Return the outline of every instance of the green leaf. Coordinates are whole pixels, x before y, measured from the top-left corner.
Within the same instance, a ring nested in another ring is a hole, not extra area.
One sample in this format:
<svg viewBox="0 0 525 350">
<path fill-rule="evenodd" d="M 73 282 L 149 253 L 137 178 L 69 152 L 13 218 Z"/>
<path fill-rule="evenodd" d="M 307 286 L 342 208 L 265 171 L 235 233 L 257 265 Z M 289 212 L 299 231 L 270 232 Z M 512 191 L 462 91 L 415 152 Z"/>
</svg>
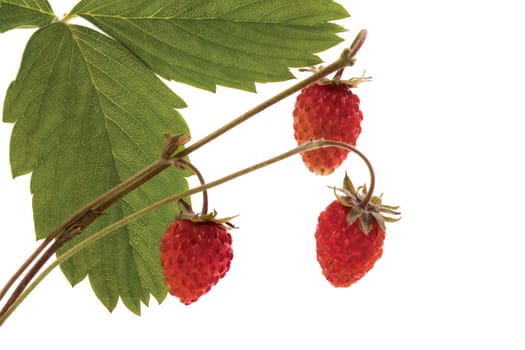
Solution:
<svg viewBox="0 0 525 350">
<path fill-rule="evenodd" d="M 19 27 L 40 27 L 49 24 L 54 20 L 55 16 L 47 0 L 0 0 L 0 33 Z"/>
<path fill-rule="evenodd" d="M 37 238 L 45 237 L 71 214 L 85 204 L 126 179 L 159 157 L 165 143 L 163 133 L 188 134 L 188 128 L 176 109 L 184 106 L 184 102 L 166 86 L 139 60 L 119 43 L 95 31 L 84 27 L 55 23 L 38 30 L 28 42 L 16 80 L 9 87 L 4 107 L 4 121 L 15 122 L 11 136 L 10 158 L 13 177 L 32 172 L 31 185 L 35 226 Z M 151 293 L 160 303 L 166 295 L 160 263 L 159 249 L 160 239 L 174 215 L 174 210 L 164 208 L 136 221 L 117 231 L 76 255 L 60 267 L 73 285 L 88 277 L 96 294 L 108 309 L 113 310 L 119 299 L 133 312 L 140 313 L 140 301 L 147 305 Z M 169 169 L 129 195 L 112 207 L 84 233 L 68 244 L 74 244 L 102 227 L 166 196 L 187 189 L 187 183 L 181 171 Z"/>
<path fill-rule="evenodd" d="M 255 82 L 268 82 L 288 80 L 293 77 L 288 68 L 309 66 L 320 63 L 320 59 L 313 53 L 321 52 L 342 41 L 336 34 L 345 29 L 328 21 L 346 18 L 348 14 L 341 5 L 329 0 L 238 0 L 220 1 L 198 0 L 152 0 L 148 1 L 136 0 L 123 1 L 93 0 L 83 0 L 70 12 L 88 20 L 122 43 L 137 55 L 153 70 L 165 78 L 189 84 L 204 89 L 214 91 L 217 84 L 255 92 Z"/>
</svg>

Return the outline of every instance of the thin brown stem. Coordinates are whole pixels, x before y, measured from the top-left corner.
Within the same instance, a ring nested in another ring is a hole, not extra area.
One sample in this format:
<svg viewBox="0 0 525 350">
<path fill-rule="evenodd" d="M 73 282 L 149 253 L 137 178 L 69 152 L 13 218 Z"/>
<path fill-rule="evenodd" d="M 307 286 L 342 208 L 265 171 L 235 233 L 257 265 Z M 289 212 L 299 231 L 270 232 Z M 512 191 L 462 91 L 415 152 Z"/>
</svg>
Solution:
<svg viewBox="0 0 525 350">
<path fill-rule="evenodd" d="M 197 177 L 199 181 L 200 184 L 203 185 L 206 183 L 204 178 L 202 174 L 192 163 L 187 161 L 183 159 L 177 159 L 176 162 L 182 164 L 186 167 L 191 169 Z M 208 194 L 207 190 L 203 190 L 202 192 L 203 198 L 202 209 L 201 214 L 205 216 L 208 212 Z"/>
<path fill-rule="evenodd" d="M 339 141 L 325 140 L 316 140 L 312 141 L 308 141 L 297 147 L 272 158 L 230 174 L 219 179 L 194 188 L 184 192 L 183 194 L 176 194 L 159 201 L 152 205 L 141 210 L 139 217 L 152 210 L 180 199 L 220 185 L 242 176 L 260 169 L 283 160 L 297 154 L 315 149 L 329 147 L 337 147 L 346 149 L 358 155 L 364 162 L 370 174 L 370 179 L 368 196 L 371 197 L 375 188 L 375 174 L 371 163 L 365 155 L 354 146 Z"/>
<path fill-rule="evenodd" d="M 102 212 L 91 210 L 72 226 L 66 230 L 50 245 L 48 249 L 43 252 L 19 283 L 3 307 L 0 311 L 0 317 L 7 312 L 7 311 L 20 296 L 37 273 L 61 246 L 79 234 L 102 214 Z"/>
<path fill-rule="evenodd" d="M 356 55 L 363 45 L 366 39 L 367 35 L 367 31 L 365 30 L 361 30 L 359 34 L 356 37 L 351 45 L 349 54 L 349 58 L 352 60 L 352 64 L 353 64 L 355 55 Z M 340 80 L 344 71 L 345 67 L 342 67 L 337 71 L 332 79 L 338 81 L 336 80 Z"/>
<path fill-rule="evenodd" d="M 52 240 L 51 238 L 46 238 L 28 258 L 24 262 L 17 270 L 13 275 L 8 281 L 0 292 L 0 300 L 6 295 L 8 291 L 16 281 L 31 264 L 40 254 L 47 246 Z"/>
</svg>

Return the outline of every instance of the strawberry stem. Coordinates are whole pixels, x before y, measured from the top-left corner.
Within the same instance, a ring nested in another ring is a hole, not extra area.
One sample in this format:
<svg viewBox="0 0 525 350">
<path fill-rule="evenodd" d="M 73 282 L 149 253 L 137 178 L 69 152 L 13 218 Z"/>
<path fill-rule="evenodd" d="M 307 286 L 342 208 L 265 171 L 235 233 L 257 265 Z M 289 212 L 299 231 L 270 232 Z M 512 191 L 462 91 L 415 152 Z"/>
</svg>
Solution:
<svg viewBox="0 0 525 350">
<path fill-rule="evenodd" d="M 201 185 L 180 193 L 175 194 L 142 209 L 114 223 L 109 225 L 80 242 L 62 254 L 37 276 L 34 279 L 32 283 L 21 291 L 19 295 L 6 306 L 4 308 L 0 314 L 0 327 L 12 313 L 38 284 L 56 267 L 83 249 L 121 227 L 160 207 L 192 195 L 220 185 L 237 178 L 303 152 L 326 147 L 337 147 L 349 150 L 356 154 L 365 162 L 370 174 L 370 180 L 369 191 L 362 203 L 368 203 L 372 195 L 375 184 L 375 175 L 371 163 L 363 153 L 353 146 L 339 141 L 323 140 L 317 140 L 313 141 L 308 141 L 297 147 L 284 153 L 236 172 L 214 181 L 207 183 L 202 183 Z"/>
<path fill-rule="evenodd" d="M 363 29 L 358 34 L 351 45 L 349 50 L 347 54 L 352 63 L 349 65 L 353 65 L 355 61 L 355 57 L 358 52 L 363 45 L 366 39 L 367 35 L 367 30 Z M 333 78 L 334 81 L 339 81 L 341 78 L 344 71 L 345 67 L 342 67 L 336 72 Z"/>
<path fill-rule="evenodd" d="M 192 163 L 187 161 L 183 159 L 176 159 L 175 161 L 178 163 L 182 164 L 183 166 L 191 169 L 197 177 L 201 185 L 201 186 L 205 184 L 206 183 L 202 174 Z M 206 215 L 208 212 L 208 193 L 206 189 L 202 191 L 203 199 L 201 215 Z"/>
</svg>

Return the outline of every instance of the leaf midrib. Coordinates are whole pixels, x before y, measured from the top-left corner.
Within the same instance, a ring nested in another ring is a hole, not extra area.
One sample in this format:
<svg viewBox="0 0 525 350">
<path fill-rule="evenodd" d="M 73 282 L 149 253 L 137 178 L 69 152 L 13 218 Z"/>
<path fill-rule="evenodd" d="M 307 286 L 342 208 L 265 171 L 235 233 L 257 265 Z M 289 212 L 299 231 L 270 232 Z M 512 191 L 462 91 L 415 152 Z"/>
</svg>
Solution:
<svg viewBox="0 0 525 350">
<path fill-rule="evenodd" d="M 92 67 L 90 66 L 96 67 L 96 65 L 87 59 L 88 55 L 85 54 L 80 44 L 81 38 L 77 37 L 68 25 L 67 27 L 72 37 L 73 42 L 81 56 L 89 75 L 89 79 L 94 90 L 98 106 L 102 112 L 104 123 L 105 138 L 111 149 L 113 149 L 112 139 L 109 134 L 108 125 L 108 119 L 104 110 L 102 101 L 100 99 L 101 96 L 105 96 L 109 99 L 97 86 L 96 82 L 93 76 Z M 124 287 L 114 280 L 120 280 L 121 276 L 114 277 L 106 264 L 99 264 L 96 268 L 96 271 L 103 276 L 102 278 L 106 281 L 105 285 L 108 290 L 106 290 L 105 295 L 112 295 L 109 285 L 114 284 L 118 285 L 117 290 L 117 295 L 122 298 L 121 294 L 125 294 L 126 291 L 121 287 Z M 126 226 L 121 228 L 126 237 L 126 243 L 131 249 L 133 248 L 130 242 L 130 233 L 128 227 Z M 118 211 L 117 215 L 121 217 L 125 214 L 121 204 L 113 205 L 114 210 Z M 111 162 L 112 170 L 118 177 L 120 175 L 115 162 Z M 115 154 L 111 154 L 114 160 L 119 161 Z M 92 266 L 89 270 L 88 275 L 92 272 L 95 267 Z M 130 262 L 134 265 L 134 260 Z"/>
<path fill-rule="evenodd" d="M 175 21 L 179 20 L 184 21 L 197 21 L 195 22 L 204 21 L 215 21 L 230 22 L 242 24 L 247 25 L 259 25 L 263 24 L 302 28 L 300 27 L 310 27 L 315 26 L 321 23 L 317 23 L 310 25 L 305 25 L 289 24 L 285 21 L 281 22 L 261 21 L 256 20 L 252 21 L 244 20 L 231 19 L 227 19 L 216 17 L 179 17 L 175 16 L 163 17 L 139 16 L 124 16 L 104 14 L 94 14 L 89 12 L 87 13 L 81 13 L 75 14 L 81 17 L 106 18 L 125 20 L 127 21 L 132 20 L 146 20 L 153 21 L 158 20 L 171 21 Z M 305 16 L 292 18 L 294 21 L 299 19 L 309 17 L 305 15 Z"/>
<path fill-rule="evenodd" d="M 141 120 L 137 119 L 130 115 L 128 111 L 113 100 L 109 96 L 99 89 L 94 78 L 93 79 L 92 66 L 97 68 L 97 65 L 87 59 L 87 55 L 83 53 L 82 47 L 79 44 L 83 39 L 76 37 L 73 31 L 71 31 L 72 38 L 77 48 L 82 54 L 83 61 L 86 63 L 86 68 L 89 75 L 91 84 L 95 90 L 98 104 L 104 116 L 104 122 L 106 134 L 109 135 L 108 127 L 107 126 L 107 122 L 110 121 L 118 126 L 118 123 L 104 112 L 103 104 L 100 100 L 100 96 L 103 96 L 116 105 L 119 109 L 123 111 L 131 118 L 136 122 L 144 126 Z M 101 72 L 105 74 L 117 84 L 125 88 L 127 88 L 124 85 L 112 78 L 112 76 L 102 69 L 98 68 Z M 107 140 L 111 145 L 111 138 L 107 135 Z M 83 41 L 85 45 L 89 45 L 87 42 Z M 130 93 L 132 92 L 129 89 L 125 89 Z M 114 155 L 112 156 L 118 160 L 118 158 Z M 144 151 L 143 155 L 148 156 Z M 124 129 L 119 126 L 120 129 L 124 131 Z M 128 139 L 132 139 L 131 135 Z M 93 51 L 96 49 L 92 47 Z M 136 148 L 141 149 L 140 146 Z"/>
</svg>

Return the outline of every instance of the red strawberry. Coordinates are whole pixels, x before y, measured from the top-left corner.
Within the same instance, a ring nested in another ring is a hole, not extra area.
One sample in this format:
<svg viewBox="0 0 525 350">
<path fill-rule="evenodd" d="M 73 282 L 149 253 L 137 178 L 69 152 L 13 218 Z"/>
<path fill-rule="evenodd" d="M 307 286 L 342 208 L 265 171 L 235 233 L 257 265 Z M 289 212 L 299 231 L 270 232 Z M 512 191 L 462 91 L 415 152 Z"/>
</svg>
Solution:
<svg viewBox="0 0 525 350">
<path fill-rule="evenodd" d="M 357 84 L 355 83 L 331 81 L 322 83 L 314 83 L 304 88 L 297 97 L 293 114 L 294 119 L 293 126 L 295 131 L 294 135 L 299 145 L 311 139 L 316 140 L 322 139 L 345 142 L 354 146 L 361 131 L 360 123 L 363 118 L 362 113 L 359 108 L 360 99 L 349 89 Z M 321 175 L 326 175 L 331 173 L 347 158 L 348 150 L 335 147 L 328 147 L 309 151 L 302 153 L 302 159 L 311 172 Z M 368 79 L 363 77 L 360 81 Z"/>
<path fill-rule="evenodd" d="M 317 252 L 317 259 L 322 269 L 323 274 L 334 287 L 347 287 L 359 280 L 370 270 L 382 255 L 385 236 L 385 221 L 397 221 L 398 218 L 385 217 L 382 213 L 387 213 L 395 215 L 401 214 L 395 210 L 399 207 L 381 205 L 381 197 L 371 197 L 370 202 L 363 206 L 363 199 L 367 197 L 366 187 L 361 187 L 356 191 L 347 176 L 345 182 L 346 187 L 342 190 L 347 196 L 337 196 L 338 199 L 334 201 L 320 214 L 315 235 Z"/>
<path fill-rule="evenodd" d="M 357 222 L 348 225 L 347 218 L 351 208 L 343 206 L 336 199 L 319 215 L 317 229 L 315 235 L 317 246 L 317 259 L 321 266 L 325 277 L 336 287 L 347 287 L 361 278 L 372 268 L 374 264 L 382 255 L 385 234 L 375 222 L 367 235 L 363 233 Z"/>
<path fill-rule="evenodd" d="M 172 223 L 162 238 L 160 247 L 161 261 L 166 283 L 171 294 L 177 297 L 186 305 L 190 304 L 209 291 L 228 271 L 233 257 L 232 245 L 232 239 L 225 226 L 216 222 L 210 221 L 199 222 L 183 219 Z"/>
</svg>

